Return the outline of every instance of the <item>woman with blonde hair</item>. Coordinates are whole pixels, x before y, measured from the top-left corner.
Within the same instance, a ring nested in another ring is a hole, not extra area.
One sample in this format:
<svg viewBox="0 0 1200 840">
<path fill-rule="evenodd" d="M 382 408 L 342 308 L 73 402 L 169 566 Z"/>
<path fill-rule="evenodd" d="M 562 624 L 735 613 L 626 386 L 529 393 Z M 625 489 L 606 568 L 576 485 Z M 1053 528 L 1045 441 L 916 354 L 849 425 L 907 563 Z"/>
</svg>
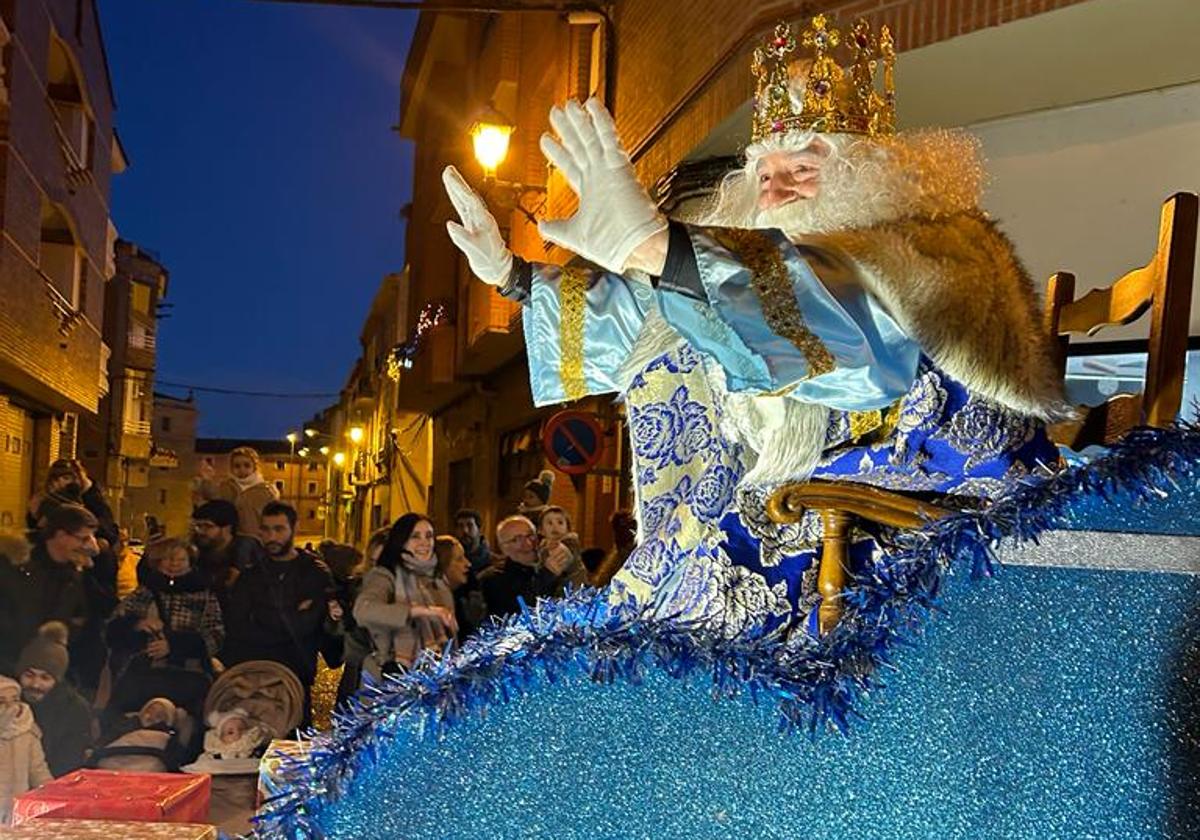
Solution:
<svg viewBox="0 0 1200 840">
<path fill-rule="evenodd" d="M 247 446 L 240 446 L 231 451 L 229 457 L 230 475 L 218 480 L 210 477 L 202 477 L 199 484 L 199 494 L 206 501 L 221 499 L 234 503 L 239 517 L 238 534 L 260 539 L 261 510 L 270 502 L 278 500 L 279 495 L 274 486 L 266 482 L 259 469 L 259 456 L 256 450 Z"/>
<path fill-rule="evenodd" d="M 371 634 L 373 651 L 363 662 L 363 670 L 378 680 L 383 675 L 411 666 L 423 650 L 441 651 L 457 632 L 453 595 L 443 576 L 438 574 L 434 525 L 424 514 L 408 513 L 398 519 L 391 528 L 376 565 L 364 575 L 361 591 L 354 603 L 353 618 Z"/>
</svg>

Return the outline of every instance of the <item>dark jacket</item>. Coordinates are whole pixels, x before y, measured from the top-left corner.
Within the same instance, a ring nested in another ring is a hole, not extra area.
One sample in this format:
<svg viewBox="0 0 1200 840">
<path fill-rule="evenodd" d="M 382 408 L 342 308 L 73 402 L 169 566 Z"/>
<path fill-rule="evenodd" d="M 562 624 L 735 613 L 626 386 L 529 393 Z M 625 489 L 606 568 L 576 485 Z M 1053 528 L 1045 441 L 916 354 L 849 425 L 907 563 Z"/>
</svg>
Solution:
<svg viewBox="0 0 1200 840">
<path fill-rule="evenodd" d="M 503 616 L 519 612 L 518 595 L 531 608 L 539 597 L 562 596 L 564 578 L 555 576 L 546 569 L 538 569 L 505 559 L 502 565 L 489 568 L 477 576 L 490 615 Z"/>
<path fill-rule="evenodd" d="M 57 778 L 83 766 L 86 752 L 93 742 L 93 717 L 88 703 L 67 683 L 61 681 L 39 702 L 30 704 L 36 721 L 42 733 L 42 744 L 47 763 L 53 775 Z"/>
<path fill-rule="evenodd" d="M 228 611 L 230 595 L 237 579 L 243 571 L 253 564 L 262 552 L 261 542 L 248 536 L 235 535 L 229 545 L 222 549 L 199 550 L 196 567 L 205 581 L 206 585 L 216 596 L 223 610 Z"/>
<path fill-rule="evenodd" d="M 52 560 L 41 544 L 33 548 L 28 562 L 16 563 L 0 555 L 0 673 L 12 673 L 21 650 L 36 634 L 39 627 L 47 621 L 58 620 L 66 623 L 74 639 L 88 617 L 87 599 L 80 574 L 73 565 Z"/>
<path fill-rule="evenodd" d="M 464 550 L 469 563 L 472 573 L 478 574 L 500 560 L 500 556 L 492 552 L 485 538 L 481 536 L 473 550 Z"/>
<path fill-rule="evenodd" d="M 224 655 L 227 665 L 258 659 L 274 661 L 290 667 L 306 687 L 311 687 L 316 673 L 316 660 L 328 611 L 327 603 L 333 592 L 333 578 L 323 562 L 313 554 L 300 550 L 292 561 L 277 561 L 265 556 L 257 560 L 239 576 L 230 595 L 230 608 L 226 623 L 227 639 Z"/>
</svg>

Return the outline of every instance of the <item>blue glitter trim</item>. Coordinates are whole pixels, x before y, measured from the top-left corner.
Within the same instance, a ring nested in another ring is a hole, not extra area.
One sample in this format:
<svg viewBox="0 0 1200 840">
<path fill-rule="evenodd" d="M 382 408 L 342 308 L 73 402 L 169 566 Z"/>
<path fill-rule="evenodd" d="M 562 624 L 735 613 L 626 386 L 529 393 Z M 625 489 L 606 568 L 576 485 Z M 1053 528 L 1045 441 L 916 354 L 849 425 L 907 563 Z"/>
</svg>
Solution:
<svg viewBox="0 0 1200 840">
<path fill-rule="evenodd" d="M 471 715 L 485 714 L 489 706 L 523 696 L 541 677 L 552 682 L 570 674 L 582 674 L 605 684 L 620 679 L 637 684 L 651 666 L 675 677 L 710 673 L 713 693 L 724 698 L 742 694 L 777 704 L 780 730 L 816 733 L 828 728 L 846 734 L 865 694 L 882 686 L 881 672 L 891 667 L 894 651 L 917 640 L 927 615 L 933 611 L 945 577 L 956 567 L 969 569 L 973 578 L 994 574 L 998 566 L 994 550 L 1002 540 L 1029 541 L 1065 522 L 1072 504 L 1084 498 L 1155 500 L 1167 497 L 1200 463 L 1200 425 L 1186 424 L 1173 429 L 1136 429 L 1102 457 L 1050 476 L 1029 479 L 981 511 L 958 514 L 902 536 L 898 548 L 870 575 L 857 578 L 845 595 L 847 611 L 834 631 L 819 641 L 801 632 L 786 640 L 775 637 L 722 638 L 701 625 L 668 619 L 647 620 L 608 609 L 603 594 L 590 589 L 522 608 L 521 614 L 483 628 L 477 637 L 453 654 L 422 657 L 412 670 L 379 686 L 367 687 L 336 713 L 333 733 L 312 734 L 308 756 L 283 762 L 278 783 L 256 819 L 257 837 L 324 838 L 319 816 L 355 779 L 375 766 L 386 743 L 414 724 L 422 734 L 436 736 Z"/>
</svg>

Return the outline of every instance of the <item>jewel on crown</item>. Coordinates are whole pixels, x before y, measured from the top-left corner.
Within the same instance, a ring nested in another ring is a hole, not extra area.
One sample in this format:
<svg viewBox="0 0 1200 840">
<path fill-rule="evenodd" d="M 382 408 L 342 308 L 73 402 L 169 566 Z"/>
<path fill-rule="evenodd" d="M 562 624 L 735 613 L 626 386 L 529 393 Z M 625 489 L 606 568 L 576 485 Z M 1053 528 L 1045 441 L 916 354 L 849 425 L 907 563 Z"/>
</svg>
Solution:
<svg viewBox="0 0 1200 840">
<path fill-rule="evenodd" d="M 823 14 L 811 18 L 798 43 L 788 23 L 778 23 L 772 36 L 754 51 L 752 69 L 756 82 L 752 138 L 755 142 L 794 130 L 807 130 L 825 133 L 852 133 L 878 137 L 895 133 L 894 42 L 887 26 L 880 27 L 878 38 L 872 35 L 870 24 L 864 19 L 857 20 L 845 37 Z M 852 63 L 843 68 L 831 55 L 844 41 L 849 50 Z M 799 46 L 805 48 L 812 57 L 791 62 Z M 875 73 L 882 62 L 883 91 L 876 90 Z M 793 70 L 802 65 L 798 78 L 793 80 Z"/>
</svg>

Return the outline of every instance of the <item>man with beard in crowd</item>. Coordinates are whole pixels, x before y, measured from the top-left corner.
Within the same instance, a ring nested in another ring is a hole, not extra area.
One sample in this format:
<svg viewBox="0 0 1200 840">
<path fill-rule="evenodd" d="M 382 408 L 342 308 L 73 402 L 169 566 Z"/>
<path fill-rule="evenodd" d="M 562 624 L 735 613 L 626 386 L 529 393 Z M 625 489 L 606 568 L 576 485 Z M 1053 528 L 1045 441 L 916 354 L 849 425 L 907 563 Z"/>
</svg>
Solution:
<svg viewBox="0 0 1200 840">
<path fill-rule="evenodd" d="M 587 261 L 561 266 L 525 262 L 509 251 L 489 210 L 452 166 L 444 174 L 445 187 L 462 223 L 448 222 L 448 232 L 478 277 L 523 304 L 531 386 L 538 406 L 618 391 L 627 405 L 641 541 L 611 585 L 613 600 L 663 615 L 700 620 L 724 634 L 785 630 L 816 616 L 815 559 L 822 533 L 817 516 L 783 528 L 766 516 L 765 499 L 779 484 L 821 477 L 917 492 L 989 497 L 1056 457 L 1043 423 L 1068 413 L 1033 287 L 1007 239 L 978 207 L 983 176 L 976 139 L 957 131 L 896 132 L 892 35 L 860 21 L 843 35 L 818 14 L 798 40 L 785 24 L 754 54 L 755 110 L 745 165 L 722 181 L 711 210 L 693 225 L 665 218 L 641 187 L 610 115 L 597 100 L 552 109 L 540 148 L 580 199 L 574 216 L 538 223 L 542 237 Z M 864 557 L 876 556 L 870 540 L 858 534 Z M 841 44 L 849 65 L 832 51 Z"/>
<path fill-rule="evenodd" d="M 64 679 L 68 669 L 67 628 L 60 622 L 48 622 L 22 650 L 15 671 L 22 690 L 22 698 L 31 708 L 42 735 L 42 745 L 47 763 L 53 776 L 57 778 L 84 765 L 87 751 L 92 746 L 94 722 L 89 703 Z"/>
<path fill-rule="evenodd" d="M 227 637 L 224 652 L 226 664 L 262 659 L 277 662 L 291 668 L 306 690 L 306 721 L 308 712 L 307 699 L 317 673 L 317 655 L 325 634 L 336 634 L 342 611 L 332 597 L 334 584 L 330 571 L 316 555 L 295 548 L 294 531 L 297 517 L 294 508 L 283 502 L 271 502 L 262 509 L 260 535 L 264 551 L 237 579 L 229 598 L 230 606 L 226 621 Z"/>
<path fill-rule="evenodd" d="M 198 551 L 197 566 L 209 589 L 218 597 L 224 615 L 228 615 L 229 595 L 238 577 L 261 552 L 261 544 L 254 538 L 238 534 L 239 514 L 234 504 L 222 498 L 200 504 L 192 513 L 192 541 Z"/>
<path fill-rule="evenodd" d="M 469 562 L 472 576 L 477 575 L 500 559 L 492 552 L 486 538 L 482 532 L 482 517 L 476 509 L 462 508 L 455 515 L 455 533 Z"/>
</svg>

